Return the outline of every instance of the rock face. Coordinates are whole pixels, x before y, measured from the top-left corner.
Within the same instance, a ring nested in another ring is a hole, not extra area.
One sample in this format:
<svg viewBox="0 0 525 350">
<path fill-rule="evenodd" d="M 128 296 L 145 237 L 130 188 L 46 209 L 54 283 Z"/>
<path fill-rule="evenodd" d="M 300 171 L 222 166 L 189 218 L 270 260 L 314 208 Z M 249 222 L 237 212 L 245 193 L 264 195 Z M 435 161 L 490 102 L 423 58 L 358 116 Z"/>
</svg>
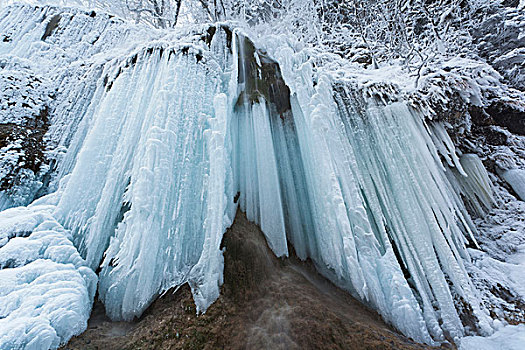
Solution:
<svg viewBox="0 0 525 350">
<path fill-rule="evenodd" d="M 525 36 L 523 36 L 523 31 L 525 27 L 525 16 L 523 8 L 519 8 L 516 1 L 504 1 L 501 5 L 495 0 L 484 9 L 475 14 L 477 19 L 477 24 L 471 31 L 480 55 L 488 61 L 515 87 L 521 90 L 525 90 Z"/>
<path fill-rule="evenodd" d="M 225 234 L 223 242 L 225 260 L 224 281 L 221 296 L 203 315 L 197 316 L 189 287 L 184 286 L 174 293 L 170 291 L 153 303 L 140 320 L 133 323 L 111 322 L 103 316 L 103 309 L 95 307 L 87 332 L 73 339 L 63 349 L 215 349 L 219 348 L 238 349 L 424 349 L 429 347 L 417 344 L 397 333 L 382 321 L 378 314 L 370 310 L 318 274 L 310 263 L 302 263 L 297 258 L 277 259 L 267 245 L 263 234 L 257 226 L 247 220 L 243 213 L 238 212 L 233 225 Z"/>
<path fill-rule="evenodd" d="M 46 163 L 45 153 L 46 149 L 46 143 L 44 139 L 49 127 L 49 109 L 50 93 L 44 78 L 26 72 L 6 69 L 0 71 L 0 85 L 2 89 L 0 93 L 0 210 L 10 206 L 26 205 L 34 199 L 34 194 L 42 185 L 43 176 L 49 168 Z"/>
</svg>

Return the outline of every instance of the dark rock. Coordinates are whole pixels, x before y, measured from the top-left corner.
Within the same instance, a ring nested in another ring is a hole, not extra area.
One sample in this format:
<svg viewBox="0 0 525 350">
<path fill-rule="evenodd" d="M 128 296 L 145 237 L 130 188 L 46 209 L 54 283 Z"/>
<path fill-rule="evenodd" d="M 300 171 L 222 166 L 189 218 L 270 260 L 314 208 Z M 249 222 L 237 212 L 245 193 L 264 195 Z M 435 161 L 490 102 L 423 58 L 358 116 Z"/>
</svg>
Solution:
<svg viewBox="0 0 525 350">
<path fill-rule="evenodd" d="M 525 135 L 525 111 L 519 110 L 509 103 L 496 102 L 489 106 L 486 111 L 490 116 L 494 122 L 495 125 L 501 126 L 506 128 L 513 133 L 521 135 Z"/>
<path fill-rule="evenodd" d="M 43 41 L 45 41 L 48 37 L 52 35 L 54 31 L 58 28 L 58 25 L 61 19 L 61 16 L 59 15 L 54 15 L 48 23 L 46 27 L 45 31 L 41 39 Z"/>
</svg>

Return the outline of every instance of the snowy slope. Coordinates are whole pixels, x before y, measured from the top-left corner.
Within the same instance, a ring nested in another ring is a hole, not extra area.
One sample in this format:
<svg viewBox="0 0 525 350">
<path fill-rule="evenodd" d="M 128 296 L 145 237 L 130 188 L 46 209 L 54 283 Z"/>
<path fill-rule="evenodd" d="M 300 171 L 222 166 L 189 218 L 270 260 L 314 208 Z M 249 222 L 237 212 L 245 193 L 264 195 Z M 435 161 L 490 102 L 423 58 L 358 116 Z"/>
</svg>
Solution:
<svg viewBox="0 0 525 350">
<path fill-rule="evenodd" d="M 525 325 L 510 325 L 501 328 L 489 337 L 470 336 L 462 339 L 459 348 L 461 350 L 522 350 L 525 343 Z"/>
<path fill-rule="evenodd" d="M 489 335 L 495 329 L 480 281 L 487 272 L 480 262 L 479 235 L 471 215 L 485 215 L 496 203 L 491 178 L 477 154 L 460 154 L 451 137 L 453 119 L 439 118 L 436 106 L 449 100 L 434 84 L 441 76 L 430 73 L 420 84 L 423 92 L 406 91 L 364 72 L 347 74 L 348 68 L 335 59 L 323 69 L 318 69 L 315 56 L 295 48 L 282 38 L 269 39 L 264 53 L 240 32 L 225 25 L 194 27 L 172 33 L 150 31 L 104 14 L 51 7 L 11 6 L 0 13 L 0 38 L 0 71 L 7 107 L 0 109 L 0 124 L 35 130 L 31 123 L 45 107 L 47 113 L 37 147 L 39 165 L 27 166 L 29 147 L 16 138 L 6 138 L 0 172 L 4 179 L 27 177 L 28 181 L 12 181 L 0 192 L 2 208 L 29 205 L 1 211 L 0 234 L 0 265 L 8 283 L 0 288 L 0 293 L 19 293 L 20 305 L 2 311 L 3 320 L 16 320 L 0 330 L 0 344 L 18 349 L 38 340 L 41 347 L 56 347 L 83 330 L 94 298 L 95 271 L 99 271 L 98 292 L 110 318 L 130 320 L 139 316 L 161 292 L 189 282 L 199 313 L 217 299 L 222 281 L 223 259 L 220 243 L 239 206 L 263 231 L 270 247 L 278 257 L 289 256 L 291 248 L 302 259 L 311 258 L 321 273 L 372 307 L 407 336 L 429 344 L 458 339 L 467 334 Z M 486 65 L 468 65 L 465 61 L 448 63 L 449 86 L 460 86 L 462 103 L 481 105 L 498 75 Z M 27 286 L 27 279 L 16 279 L 28 271 L 55 285 Z M 49 295 L 63 284 L 72 290 L 75 302 Z M 72 318 L 65 330 L 65 321 L 53 318 L 65 308 Z M 471 76 L 462 81 L 454 67 L 463 65 Z M 44 313 L 28 294 L 29 289 L 47 306 Z M 48 322 L 42 334 L 33 337 L 38 322 Z M 46 275 L 67 268 L 59 282 Z M 21 318 L 21 313 L 31 312 L 37 320 Z M 53 193 L 30 205 L 33 200 L 45 193 Z"/>
<path fill-rule="evenodd" d="M 97 276 L 85 263 L 72 243 L 71 233 L 63 228 L 54 218 L 52 214 L 56 203 L 56 195 L 50 195 L 29 206 L 8 209 L 0 213 L 0 349 L 39 349 L 56 348 L 74 335 L 80 334 L 86 328 L 97 284 Z"/>
</svg>

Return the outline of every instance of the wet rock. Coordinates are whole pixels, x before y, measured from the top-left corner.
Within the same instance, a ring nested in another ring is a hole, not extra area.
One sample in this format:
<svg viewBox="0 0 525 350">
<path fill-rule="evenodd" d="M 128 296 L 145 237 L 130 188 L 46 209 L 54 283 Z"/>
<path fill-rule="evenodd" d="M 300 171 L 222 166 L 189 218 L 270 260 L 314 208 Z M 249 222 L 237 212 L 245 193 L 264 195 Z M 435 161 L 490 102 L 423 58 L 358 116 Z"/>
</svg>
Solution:
<svg viewBox="0 0 525 350">
<path fill-rule="evenodd" d="M 259 228 L 247 220 L 244 214 L 239 212 L 232 227 L 226 232 L 223 242 L 225 262 L 224 283 L 220 297 L 203 315 L 197 315 L 189 287 L 185 285 L 177 291 L 169 291 L 152 304 L 140 319 L 123 327 L 122 323 L 112 323 L 100 316 L 100 309 L 95 308 L 90 325 L 85 333 L 73 339 L 64 349 L 213 349 L 221 348 L 234 349 L 425 349 L 430 347 L 417 344 L 396 332 L 393 328 L 383 322 L 378 314 L 370 310 L 318 274 L 310 262 L 301 262 L 293 256 L 288 259 L 277 259 L 269 249 Z M 121 333 L 115 332 L 115 328 L 121 329 Z"/>
</svg>

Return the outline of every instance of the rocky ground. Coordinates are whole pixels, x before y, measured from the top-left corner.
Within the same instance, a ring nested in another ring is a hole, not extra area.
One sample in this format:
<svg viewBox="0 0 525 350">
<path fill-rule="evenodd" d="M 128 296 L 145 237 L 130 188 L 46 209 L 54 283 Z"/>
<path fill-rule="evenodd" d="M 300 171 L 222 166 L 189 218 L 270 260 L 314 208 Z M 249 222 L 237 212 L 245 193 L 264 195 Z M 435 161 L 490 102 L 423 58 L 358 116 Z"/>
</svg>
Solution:
<svg viewBox="0 0 525 350">
<path fill-rule="evenodd" d="M 293 257 L 285 260 L 276 259 L 267 246 L 262 233 L 257 226 L 249 222 L 242 213 L 238 213 L 234 225 L 227 231 L 223 243 L 226 248 L 224 279 L 221 296 L 203 315 L 197 316 L 189 287 L 185 285 L 175 293 L 169 292 L 152 304 L 141 318 L 132 323 L 112 322 L 105 316 L 102 304 L 96 303 L 86 332 L 70 341 L 63 349 L 215 349 L 219 348 L 236 349 L 424 349 L 429 347 L 417 344 L 396 332 L 393 328 L 383 322 L 379 315 L 366 307 L 316 273 L 311 263 L 304 263 Z"/>
</svg>

